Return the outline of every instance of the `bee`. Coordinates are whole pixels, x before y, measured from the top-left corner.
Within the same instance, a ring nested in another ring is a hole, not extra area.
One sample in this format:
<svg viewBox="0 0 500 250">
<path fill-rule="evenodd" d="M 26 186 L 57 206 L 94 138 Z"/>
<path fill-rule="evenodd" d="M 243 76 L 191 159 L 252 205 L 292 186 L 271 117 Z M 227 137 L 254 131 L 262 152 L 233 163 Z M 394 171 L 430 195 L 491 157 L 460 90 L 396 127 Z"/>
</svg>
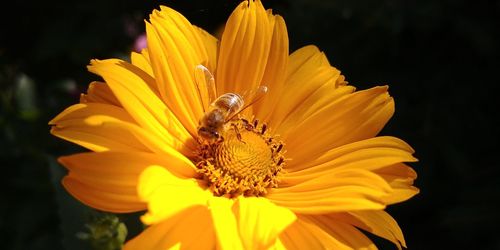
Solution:
<svg viewBox="0 0 500 250">
<path fill-rule="evenodd" d="M 198 136 L 209 142 L 213 142 L 219 140 L 223 140 L 223 134 L 228 128 L 227 123 L 237 117 L 237 115 L 265 96 L 268 91 L 267 86 L 260 85 L 257 89 L 250 91 L 246 91 L 242 94 L 234 93 L 225 93 L 215 98 L 217 94 L 215 86 L 215 79 L 208 69 L 202 65 L 197 65 L 195 69 L 195 80 L 199 96 L 202 101 L 204 114 L 199 121 L 198 129 L 197 130 Z M 241 141 L 241 136 L 236 126 L 233 125 L 237 136 Z"/>
</svg>

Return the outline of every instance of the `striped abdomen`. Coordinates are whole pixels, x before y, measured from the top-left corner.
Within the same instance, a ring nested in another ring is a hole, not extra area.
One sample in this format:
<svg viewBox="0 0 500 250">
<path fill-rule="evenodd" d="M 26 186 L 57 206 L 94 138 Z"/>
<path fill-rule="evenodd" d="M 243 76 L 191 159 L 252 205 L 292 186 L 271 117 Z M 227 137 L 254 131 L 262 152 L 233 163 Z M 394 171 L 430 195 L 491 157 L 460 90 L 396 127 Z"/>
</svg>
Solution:
<svg viewBox="0 0 500 250">
<path fill-rule="evenodd" d="M 244 100 L 243 99 L 240 95 L 233 93 L 225 93 L 219 97 L 211 104 L 212 108 L 217 108 L 226 113 L 226 115 L 225 113 L 226 118 L 231 116 L 236 113 L 243 108 L 244 104 Z"/>
</svg>

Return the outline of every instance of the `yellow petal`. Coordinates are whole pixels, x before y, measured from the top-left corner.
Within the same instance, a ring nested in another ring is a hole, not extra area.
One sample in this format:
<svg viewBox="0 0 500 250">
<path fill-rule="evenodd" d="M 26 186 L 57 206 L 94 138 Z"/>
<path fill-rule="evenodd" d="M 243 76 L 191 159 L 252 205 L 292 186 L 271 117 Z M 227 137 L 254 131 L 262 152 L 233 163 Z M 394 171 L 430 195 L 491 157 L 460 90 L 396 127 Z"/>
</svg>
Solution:
<svg viewBox="0 0 500 250">
<path fill-rule="evenodd" d="M 83 153 L 60 157 L 59 161 L 69 170 L 82 175 L 119 175 L 120 170 L 125 175 L 133 175 L 138 178 L 140 173 L 148 166 L 156 165 L 168 169 L 169 172 L 178 178 L 192 178 L 197 174 L 194 166 L 187 158 L 175 154 L 169 155 L 164 154 L 160 155 L 152 153 L 132 152 L 118 152 L 109 151 L 98 153 Z M 133 181 L 137 184 L 138 179 Z"/>
<path fill-rule="evenodd" d="M 332 241 L 335 240 L 325 233 L 317 230 L 313 230 L 316 228 L 306 225 L 302 220 L 298 219 L 279 236 L 279 242 L 283 245 L 285 249 L 295 250 L 310 249 L 327 249 L 328 246 L 332 247 L 331 246 Z"/>
<path fill-rule="evenodd" d="M 147 49 L 142 49 L 144 50 L 140 53 L 134 52 L 131 53 L 131 63 L 143 71 L 147 74 L 152 77 L 154 77 L 154 75 L 149 58 L 149 56 L 147 52 Z M 155 80 L 151 82 L 147 82 L 152 91 L 158 94 L 159 97 L 159 92 L 158 87 Z"/>
<path fill-rule="evenodd" d="M 417 177 L 417 173 L 410 167 L 404 164 L 397 164 L 386 167 L 377 169 L 376 168 L 374 172 L 380 175 L 386 179 L 389 183 L 396 180 L 407 183 L 408 184 L 413 184 L 413 182 Z"/>
<path fill-rule="evenodd" d="M 116 106 L 121 107 L 121 105 L 114 95 L 113 93 L 107 84 L 102 82 L 95 81 L 91 83 L 90 83 L 86 94 L 82 94 L 80 98 L 80 102 L 83 103 L 99 103 L 108 104 Z"/>
<path fill-rule="evenodd" d="M 265 71 L 272 39 L 273 24 L 260 1 L 252 1 L 245 1 L 238 5 L 229 18 L 227 22 L 222 36 L 218 61 L 216 77 L 218 94 L 232 92 L 241 94 L 248 90 L 252 90 L 261 84 Z"/>
<path fill-rule="evenodd" d="M 94 151 L 99 152 L 111 150 L 118 151 L 141 151 L 146 152 L 150 151 L 141 141 L 136 138 L 133 133 L 124 127 L 120 126 L 112 126 L 108 123 L 95 121 L 98 119 L 101 121 L 108 120 L 115 120 L 119 122 L 130 124 L 130 126 L 136 126 L 131 117 L 121 108 L 113 105 L 98 103 L 89 103 L 85 104 L 78 104 L 71 106 L 54 118 L 49 124 L 54 125 L 50 131 L 53 135 L 77 144 Z"/>
<path fill-rule="evenodd" d="M 65 177 L 63 183 L 66 188 L 71 194 L 84 203 L 95 208 L 107 211 L 120 212 L 128 212 L 142 210 L 146 208 L 145 204 L 140 200 L 137 191 L 138 179 L 141 171 L 150 165 L 157 164 L 169 169 L 178 176 L 193 176 L 195 173 L 194 166 L 185 166 L 191 163 L 186 159 L 179 159 L 175 156 L 161 155 L 161 156 L 151 153 L 116 152 L 108 151 L 99 153 L 84 153 L 67 156 L 59 158 L 59 162 L 67 168 L 70 172 L 69 176 Z"/>
<path fill-rule="evenodd" d="M 356 92 L 352 94 L 342 96 L 340 99 L 329 104 L 304 119 L 285 134 L 281 134 L 287 146 L 288 155 L 293 155 L 294 163 L 301 164 L 317 157 L 330 149 L 341 146 L 345 144 L 370 138 L 375 136 L 383 127 L 394 112 L 394 104 L 393 99 L 387 94 L 387 87 L 377 87 L 370 89 Z"/>
<path fill-rule="evenodd" d="M 414 153 L 413 148 L 401 139 L 395 137 L 389 136 L 381 136 L 358 141 L 334 148 L 327 151 L 320 156 L 316 158 L 306 162 L 304 162 L 301 166 L 297 165 L 292 168 L 296 170 L 305 169 L 327 163 L 349 154 L 362 152 L 365 150 L 374 150 L 381 149 L 380 154 L 381 156 L 385 152 L 392 150 L 399 152 L 405 152 L 410 155 Z M 367 169 L 374 170 L 378 168 L 377 166 L 364 166 L 363 168 Z M 287 171 L 293 171 L 291 168 Z M 416 159 L 412 157 L 413 161 Z"/>
<path fill-rule="evenodd" d="M 264 198 L 251 197 L 238 199 L 238 201 L 235 208 L 239 231 L 240 236 L 243 242 L 245 249 L 266 249 L 273 245 L 279 234 L 295 220 L 296 218 L 295 214 L 288 209 L 274 205 L 274 204 Z"/>
<path fill-rule="evenodd" d="M 166 168 L 154 165 L 150 165 L 140 176 L 138 189 L 138 193 L 141 199 L 148 203 L 148 213 L 142 216 L 142 221 L 147 225 L 157 223 L 174 215 L 188 208 L 199 205 L 206 206 L 207 200 L 210 196 L 209 192 L 203 190 L 201 183 L 192 178 L 180 178 Z M 170 164 L 174 165 L 177 163 L 173 162 Z"/>
<path fill-rule="evenodd" d="M 47 124 L 52 125 L 56 125 L 62 122 L 70 120 L 75 120 L 84 119 L 93 115 L 100 116 L 98 115 L 108 116 L 125 122 L 132 123 L 136 123 L 132 118 L 123 108 L 112 105 L 100 103 L 82 103 L 70 106 L 60 113 Z M 59 126 L 62 128 L 63 126 Z"/>
<path fill-rule="evenodd" d="M 381 199 L 391 193 L 392 189 L 381 177 L 369 171 L 360 169 L 336 169 L 326 174 L 290 187 L 278 188 L 271 190 L 266 197 L 276 204 L 282 206 L 286 207 L 297 213 L 312 214 L 319 214 L 331 212 L 373 209 L 382 209 L 386 206 Z"/>
<path fill-rule="evenodd" d="M 223 197 L 214 197 L 209 200 L 209 207 L 212 217 L 214 224 L 215 231 L 217 236 L 217 243 L 218 249 L 244 249 L 243 243 L 238 232 L 238 227 L 237 220 L 235 216 L 235 212 L 233 208 L 234 201 Z"/>
<path fill-rule="evenodd" d="M 287 65 L 288 64 L 289 44 L 286 24 L 281 16 L 274 16 L 269 12 L 270 19 L 275 19 L 269 55 L 264 74 L 262 80 L 262 84 L 268 87 L 269 91 L 264 99 L 258 102 L 253 105 L 254 114 L 261 120 L 268 121 L 274 107 L 282 94 L 284 81 L 285 81 Z"/>
<path fill-rule="evenodd" d="M 171 8 L 165 6 L 161 6 L 160 15 L 165 19 L 171 19 L 169 20 L 163 20 L 164 24 L 169 24 L 169 26 L 164 26 L 169 29 L 169 32 L 173 32 L 172 34 L 176 34 L 171 30 L 176 29 L 180 32 L 183 37 L 174 37 L 180 40 L 185 38 L 194 53 L 194 60 L 208 61 L 209 55 L 208 57 L 209 52 L 205 46 L 206 44 L 204 40 L 200 36 L 200 29 L 192 24 L 181 14 L 175 10 Z M 183 57 L 186 59 L 193 59 L 188 57 Z M 170 26 L 172 24 L 176 27 Z M 183 53 L 188 53 L 186 52 L 180 52 Z"/>
<path fill-rule="evenodd" d="M 208 61 L 202 64 L 208 68 L 210 72 L 215 72 L 217 63 L 217 59 L 219 46 L 219 42 L 217 38 L 213 36 L 201 28 L 194 26 L 193 26 L 198 34 L 203 43 L 206 50 Z"/>
<path fill-rule="evenodd" d="M 179 141 L 171 136 L 161 138 L 138 126 L 131 118 L 128 113 L 121 108 L 114 106 L 96 103 L 89 103 L 85 104 L 77 104 L 70 107 L 65 110 L 48 123 L 54 125 L 50 133 L 98 152 L 110 150 L 123 151 L 152 151 L 161 154 L 176 154 L 181 156 L 181 153 L 188 155 L 193 152 L 187 148 L 183 147 L 179 151 L 174 147 L 179 147 Z M 141 144 L 148 148 L 143 150 Z"/>
<path fill-rule="evenodd" d="M 335 223 L 328 226 L 335 227 L 333 230 L 325 231 L 325 228 L 323 228 L 310 219 L 304 216 L 300 216 L 298 220 L 284 231 L 280 236 L 280 243 L 287 249 L 295 249 L 299 250 L 304 249 L 337 249 L 341 250 L 362 249 L 376 249 L 375 245 L 364 235 L 353 227 L 352 226 L 340 223 Z"/>
<path fill-rule="evenodd" d="M 280 238 L 277 238 L 274 245 L 267 249 L 280 250 L 294 249 L 290 246 L 287 248 L 282 242 Z M 280 234 L 283 235 L 284 235 L 284 233 Z"/>
<path fill-rule="evenodd" d="M 348 213 L 344 213 L 314 216 L 320 220 L 328 223 L 336 221 L 340 221 L 357 227 L 361 229 L 388 240 L 392 242 L 401 250 L 401 246 L 406 248 L 406 244 L 401 230 L 397 223 L 389 214 L 382 210 L 371 210 L 369 211 L 352 211 Z"/>
<path fill-rule="evenodd" d="M 155 81 L 151 77 L 136 67 L 123 61 L 114 59 L 99 61 L 94 59 L 88 70 L 102 76 L 124 108 L 140 126 L 155 134 L 159 138 L 165 140 L 172 137 L 176 138 L 179 144 L 175 146 L 179 150 L 186 147 L 191 149 L 195 148 L 193 139 L 170 110 L 149 87 L 152 83 L 147 84 L 148 81 Z"/>
<path fill-rule="evenodd" d="M 322 85 L 311 94 L 304 100 L 302 100 L 300 105 L 294 108 L 285 118 L 281 119 L 281 123 L 277 129 L 276 128 L 276 133 L 282 135 L 289 135 L 291 130 L 294 130 L 297 125 L 310 116 L 328 105 L 338 100 L 343 96 L 353 93 L 356 89 L 352 86 L 345 86 L 337 87 L 333 84 L 329 83 Z M 280 107 L 276 107 L 279 109 Z"/>
<path fill-rule="evenodd" d="M 417 160 L 412 155 L 413 149 L 403 141 L 397 138 L 385 136 L 387 137 L 377 137 L 345 145 L 334 149 L 311 161 L 311 163 L 307 162 L 302 165 L 296 164 L 292 162 L 287 169 L 288 173 L 283 176 L 281 186 L 285 186 L 294 185 L 301 182 L 321 176 L 331 171 L 335 171 L 341 168 L 350 168 L 370 170 L 371 171 L 389 166 L 402 162 L 412 162 Z"/>
<path fill-rule="evenodd" d="M 331 249 L 377 249 L 373 242 L 365 235 L 357 229 L 351 225 L 340 221 L 330 220 L 325 220 L 320 216 L 301 216 L 300 219 L 304 221 L 309 227 L 312 231 L 318 234 L 322 231 L 327 234 L 332 238 L 336 240 L 335 241 L 336 246 Z"/>
<path fill-rule="evenodd" d="M 149 55 L 150 55 L 151 64 L 158 87 L 162 99 L 184 126 L 192 135 L 196 135 L 196 127 L 199 119 L 203 114 L 201 101 L 198 96 L 195 83 L 193 78 L 196 65 L 208 62 L 209 58 L 203 41 L 200 37 L 198 28 L 195 27 L 179 13 L 172 9 L 162 6 L 160 11 L 154 11 L 150 16 L 150 23 L 146 22 L 146 29 Z"/>
<path fill-rule="evenodd" d="M 210 214 L 206 207 L 198 206 L 186 210 L 147 228 L 136 237 L 127 242 L 122 249 L 127 250 L 148 250 L 171 249 L 214 249 L 215 243 L 215 234 L 213 228 L 213 224 L 211 220 Z"/>
<path fill-rule="evenodd" d="M 330 66 L 324 53 L 320 52 L 316 46 L 306 46 L 296 51 L 289 56 L 288 62 L 288 66 L 285 84 L 283 88 L 282 94 L 277 103 L 269 123 L 270 127 L 276 129 L 278 133 L 283 134 L 280 130 L 280 125 L 286 117 L 300 107 L 304 101 L 318 89 L 325 85 L 336 89 L 336 81 L 340 75 L 340 71 Z"/>
<path fill-rule="evenodd" d="M 90 182 L 81 178 L 82 177 L 70 173 L 69 175 L 63 178 L 62 183 L 66 190 L 73 196 L 81 202 L 89 206 L 99 210 L 117 213 L 128 213 L 146 209 L 146 205 L 138 199 L 134 188 L 124 186 L 114 187 L 112 188 L 104 182 L 102 183 Z"/>
<path fill-rule="evenodd" d="M 413 182 L 417 177 L 417 173 L 410 167 L 402 163 L 400 163 L 375 170 L 374 172 L 379 175 L 386 180 L 393 189 L 393 193 L 387 197 L 384 198 L 384 201 L 388 204 L 392 204 L 397 203 L 408 200 L 415 195 L 419 193 L 419 189 L 413 186 Z"/>
</svg>

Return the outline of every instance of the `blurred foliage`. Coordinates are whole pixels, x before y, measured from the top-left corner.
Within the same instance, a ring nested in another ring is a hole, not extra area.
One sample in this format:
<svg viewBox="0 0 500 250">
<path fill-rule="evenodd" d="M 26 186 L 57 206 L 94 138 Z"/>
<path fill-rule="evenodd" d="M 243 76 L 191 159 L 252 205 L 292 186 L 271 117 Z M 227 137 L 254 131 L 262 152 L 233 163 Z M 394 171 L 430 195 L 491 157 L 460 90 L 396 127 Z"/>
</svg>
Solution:
<svg viewBox="0 0 500 250">
<path fill-rule="evenodd" d="M 419 174 L 417 184 L 422 192 L 411 201 L 388 208 L 404 229 L 409 249 L 500 249 L 500 241 L 496 236 L 496 226 L 500 221 L 499 207 L 500 195 L 500 167 L 497 161 L 499 136 L 498 107 L 498 65 L 500 38 L 500 1 L 467 1 L 463 0 L 423 1 L 371 0 L 362 1 L 276 0 L 263 3 L 285 18 L 290 36 L 291 50 L 314 43 L 327 54 L 330 62 L 341 70 L 350 83 L 361 89 L 387 83 L 396 101 L 396 114 L 382 133 L 398 136 L 413 145 L 420 162 L 413 165 Z M 0 235 L 4 249 L 89 249 L 76 235 L 89 223 L 85 215 L 92 211 L 67 194 L 59 182 L 66 172 L 54 159 L 59 156 L 84 150 L 50 135 L 47 122 L 66 107 L 78 101 L 79 93 L 85 90 L 88 83 L 98 78 L 86 71 L 85 67 L 92 58 L 127 57 L 136 37 L 144 31 L 143 21 L 151 10 L 165 4 L 177 9 L 195 24 L 213 32 L 220 28 L 238 1 L 165 1 L 161 2 L 127 1 L 26 1 L 11 2 L 0 10 L 0 164 L 3 172 L 1 177 Z M 119 217 L 127 226 L 130 239 L 142 228 L 136 223 L 140 213 Z M 392 249 L 391 245 L 378 239 L 382 249 Z"/>
<path fill-rule="evenodd" d="M 102 213 L 94 213 L 90 215 L 89 222 L 85 224 L 87 232 L 80 232 L 76 235 L 79 239 L 84 240 L 89 242 L 93 249 L 100 250 L 120 250 L 122 247 L 127 235 L 127 229 L 124 223 L 120 221 L 118 217 L 114 214 Z"/>
</svg>

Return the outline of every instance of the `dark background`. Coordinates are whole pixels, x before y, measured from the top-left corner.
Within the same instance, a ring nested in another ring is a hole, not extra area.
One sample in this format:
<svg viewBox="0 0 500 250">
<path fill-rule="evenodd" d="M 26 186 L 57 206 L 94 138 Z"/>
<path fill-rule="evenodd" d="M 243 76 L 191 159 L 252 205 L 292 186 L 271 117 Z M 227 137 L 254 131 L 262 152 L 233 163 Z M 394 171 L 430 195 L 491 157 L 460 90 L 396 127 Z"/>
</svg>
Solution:
<svg viewBox="0 0 500 250">
<path fill-rule="evenodd" d="M 498 163 L 499 122 L 494 120 L 498 114 L 499 73 L 496 62 L 499 57 L 500 33 L 500 1 L 428 0 L 337 1 L 307 0 L 285 1 L 264 1 L 265 6 L 284 17 L 288 27 L 291 51 L 308 44 L 315 44 L 328 55 L 331 64 L 340 69 L 350 83 L 361 89 L 389 83 L 391 95 L 396 99 L 396 113 L 382 134 L 400 137 L 412 145 L 420 162 L 412 164 L 419 174 L 416 184 L 421 190 L 420 194 L 407 202 L 388 208 L 403 229 L 410 249 L 500 249 L 500 240 L 498 236 L 500 189 L 500 167 Z M 96 76 L 85 70 L 89 60 L 95 58 L 127 57 L 136 36 L 143 32 L 143 20 L 153 9 L 164 3 L 184 14 L 191 22 L 211 32 L 224 23 L 238 1 L 166 1 L 155 3 L 140 1 L 25 1 L 9 2 L 14 6 L 0 10 L 0 199 L 0 235 L 2 249 L 84 249 L 85 245 L 73 236 L 82 229 L 88 209 L 78 203 L 63 190 L 59 182 L 65 170 L 54 161 L 58 156 L 84 150 L 51 136 L 47 122 L 66 107 L 78 101 L 78 96 Z M 382 250 L 394 248 L 382 240 L 376 240 Z"/>
</svg>

